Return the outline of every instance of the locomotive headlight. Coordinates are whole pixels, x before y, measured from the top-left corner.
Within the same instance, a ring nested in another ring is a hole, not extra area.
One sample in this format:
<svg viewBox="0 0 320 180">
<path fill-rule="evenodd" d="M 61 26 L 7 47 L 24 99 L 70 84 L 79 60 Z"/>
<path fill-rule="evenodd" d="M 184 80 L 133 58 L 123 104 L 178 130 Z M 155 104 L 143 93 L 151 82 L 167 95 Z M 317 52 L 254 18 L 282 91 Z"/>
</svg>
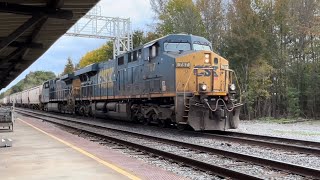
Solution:
<svg viewBox="0 0 320 180">
<path fill-rule="evenodd" d="M 231 84 L 229 88 L 230 88 L 231 91 L 235 91 L 236 87 L 235 84 Z"/>
<path fill-rule="evenodd" d="M 206 91 L 207 89 L 207 85 L 205 84 L 200 84 L 200 90 L 202 91 Z"/>
<path fill-rule="evenodd" d="M 210 63 L 210 54 L 205 54 L 205 58 L 204 62 L 207 64 Z"/>
</svg>

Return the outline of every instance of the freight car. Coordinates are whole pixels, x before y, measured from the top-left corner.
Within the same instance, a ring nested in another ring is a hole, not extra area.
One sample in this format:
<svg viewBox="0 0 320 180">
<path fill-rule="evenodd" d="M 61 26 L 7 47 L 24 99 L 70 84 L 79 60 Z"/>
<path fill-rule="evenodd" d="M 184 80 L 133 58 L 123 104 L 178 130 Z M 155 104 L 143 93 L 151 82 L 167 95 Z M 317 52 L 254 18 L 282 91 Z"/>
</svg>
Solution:
<svg viewBox="0 0 320 180">
<path fill-rule="evenodd" d="M 21 97 L 22 97 L 21 100 L 22 104 L 21 102 L 22 107 L 26 107 L 36 109 L 40 109 L 41 101 L 42 85 L 40 85 L 26 90 L 22 92 Z"/>
<path fill-rule="evenodd" d="M 75 113 L 86 116 L 101 116 L 121 120 L 140 122 L 147 125 L 153 123 L 163 127 L 169 124 L 174 124 L 181 129 L 190 126 L 195 130 L 223 130 L 237 128 L 239 121 L 239 112 L 242 104 L 237 100 L 237 91 L 234 71 L 230 69 L 228 60 L 213 52 L 211 43 L 203 37 L 183 34 L 174 34 L 157 39 L 131 51 L 119 56 L 115 59 L 90 65 L 77 71 L 72 74 L 68 74 L 58 79 L 49 80 L 42 85 L 42 90 L 38 89 L 41 94 L 32 93 L 27 95 L 29 99 L 28 105 L 32 104 L 30 99 L 40 99 L 32 102 L 38 103 L 38 108 L 48 111 L 53 111 L 67 113 Z M 21 94 L 23 99 L 25 95 Z"/>
</svg>

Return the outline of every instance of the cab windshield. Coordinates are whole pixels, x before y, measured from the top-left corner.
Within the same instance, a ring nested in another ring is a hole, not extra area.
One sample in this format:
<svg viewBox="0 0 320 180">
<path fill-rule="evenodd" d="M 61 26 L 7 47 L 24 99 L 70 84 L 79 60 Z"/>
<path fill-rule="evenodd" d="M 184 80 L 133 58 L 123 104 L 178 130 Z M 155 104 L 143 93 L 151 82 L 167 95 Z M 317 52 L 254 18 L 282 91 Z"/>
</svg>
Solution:
<svg viewBox="0 0 320 180">
<path fill-rule="evenodd" d="M 191 45 L 190 43 L 182 42 L 168 42 L 164 43 L 164 51 L 170 52 L 174 52 L 187 51 L 191 50 Z"/>
<path fill-rule="evenodd" d="M 194 50 L 198 51 L 203 50 L 211 50 L 211 47 L 207 45 L 199 44 L 194 43 L 193 46 Z"/>
</svg>

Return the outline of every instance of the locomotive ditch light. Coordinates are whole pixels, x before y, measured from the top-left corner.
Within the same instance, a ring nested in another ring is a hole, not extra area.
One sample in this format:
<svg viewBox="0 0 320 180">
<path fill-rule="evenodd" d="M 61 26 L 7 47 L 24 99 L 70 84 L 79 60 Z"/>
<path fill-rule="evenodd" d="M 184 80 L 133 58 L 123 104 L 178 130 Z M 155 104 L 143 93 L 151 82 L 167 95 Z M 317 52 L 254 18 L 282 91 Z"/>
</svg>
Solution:
<svg viewBox="0 0 320 180">
<path fill-rule="evenodd" d="M 229 93 L 232 94 L 236 94 L 236 90 L 235 92 L 236 88 L 235 84 L 231 84 L 229 87 Z"/>
<path fill-rule="evenodd" d="M 200 91 L 206 91 L 207 89 L 207 85 L 205 84 L 199 84 Z"/>
<path fill-rule="evenodd" d="M 231 91 L 235 91 L 236 89 L 236 88 L 235 84 L 231 84 L 229 88 L 230 88 Z"/>
</svg>

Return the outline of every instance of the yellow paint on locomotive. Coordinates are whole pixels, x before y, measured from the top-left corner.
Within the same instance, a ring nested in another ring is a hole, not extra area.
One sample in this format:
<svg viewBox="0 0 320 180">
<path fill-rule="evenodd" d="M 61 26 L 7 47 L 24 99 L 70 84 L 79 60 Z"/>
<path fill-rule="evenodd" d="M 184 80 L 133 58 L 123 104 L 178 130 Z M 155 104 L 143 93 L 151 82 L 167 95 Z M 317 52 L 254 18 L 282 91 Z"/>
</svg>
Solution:
<svg viewBox="0 0 320 180">
<path fill-rule="evenodd" d="M 109 68 L 105 69 L 99 71 L 98 85 L 99 84 L 101 84 L 101 87 L 104 88 L 109 88 L 113 87 L 113 85 L 112 76 L 114 71 L 114 67 Z"/>
<path fill-rule="evenodd" d="M 231 81 L 229 70 L 229 62 L 225 59 L 217 54 L 211 51 L 200 51 L 176 58 L 176 92 L 191 92 L 197 95 L 199 92 L 199 84 L 207 84 L 207 90 L 204 92 L 208 95 L 225 96 L 228 92 L 228 88 Z"/>
<path fill-rule="evenodd" d="M 73 93 L 76 97 L 77 96 L 80 94 L 81 83 L 80 79 L 76 78 L 78 79 L 73 79 L 72 82 Z"/>
</svg>

